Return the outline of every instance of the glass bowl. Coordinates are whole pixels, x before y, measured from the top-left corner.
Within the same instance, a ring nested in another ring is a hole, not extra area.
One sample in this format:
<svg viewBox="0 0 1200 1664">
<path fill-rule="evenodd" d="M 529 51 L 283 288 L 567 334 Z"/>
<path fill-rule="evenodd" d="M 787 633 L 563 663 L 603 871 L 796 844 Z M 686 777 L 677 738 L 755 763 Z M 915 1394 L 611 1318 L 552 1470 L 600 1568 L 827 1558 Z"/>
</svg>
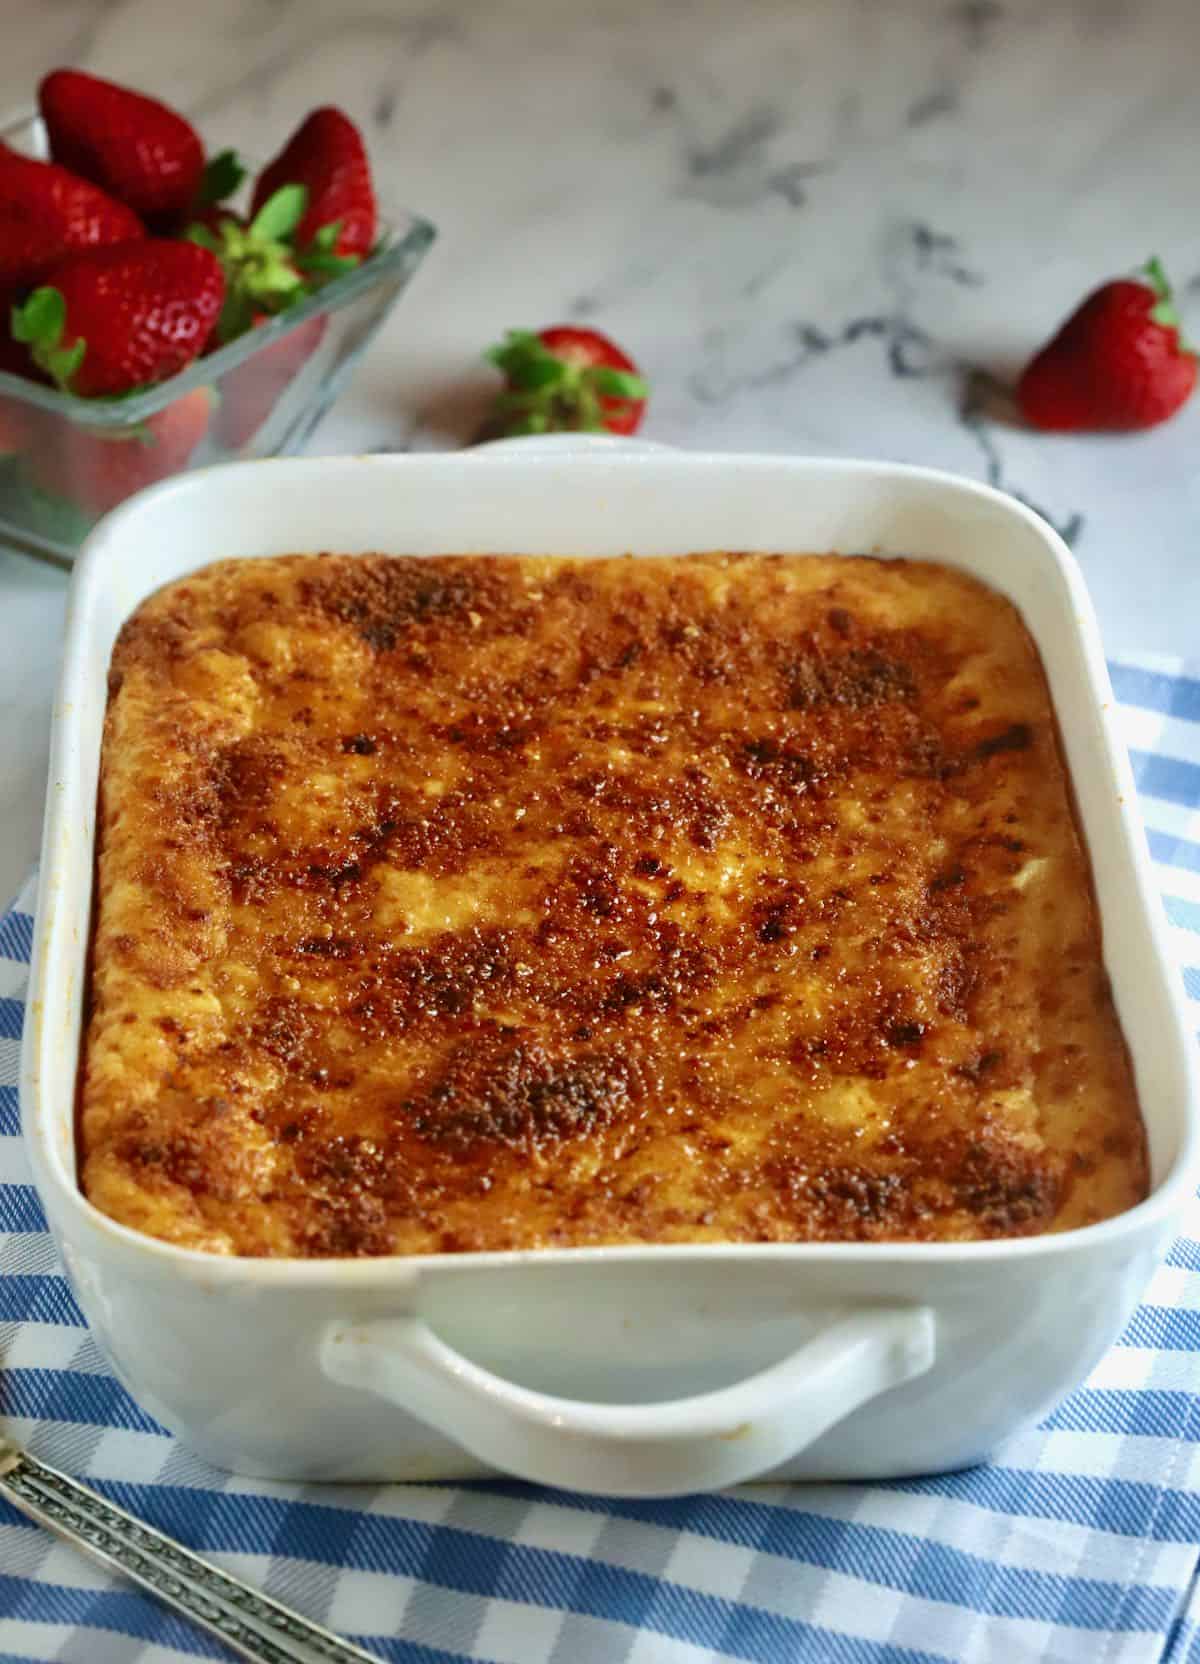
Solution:
<svg viewBox="0 0 1200 1664">
<path fill-rule="evenodd" d="M 175 473 L 221 461 L 299 451 L 337 397 L 362 352 L 413 275 L 435 237 L 435 227 L 423 217 L 381 213 L 378 246 L 361 265 L 329 282 L 320 292 L 144 392 L 112 401 L 80 399 L 0 370 L 0 541 L 69 566 L 80 542 L 100 516 L 142 487 Z M 0 141 L 26 154 L 45 159 L 49 151 L 40 117 L 27 116 L 0 130 Z M 247 206 L 256 166 L 230 203 L 231 209 Z"/>
</svg>

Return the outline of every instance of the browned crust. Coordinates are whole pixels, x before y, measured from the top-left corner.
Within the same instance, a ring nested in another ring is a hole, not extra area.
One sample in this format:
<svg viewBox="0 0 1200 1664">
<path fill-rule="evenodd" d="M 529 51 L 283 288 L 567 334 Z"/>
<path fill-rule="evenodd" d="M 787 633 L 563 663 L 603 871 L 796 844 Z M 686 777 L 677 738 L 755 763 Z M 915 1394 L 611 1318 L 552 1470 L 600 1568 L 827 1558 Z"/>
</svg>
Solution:
<svg viewBox="0 0 1200 1664">
<path fill-rule="evenodd" d="M 665 560 L 318 557 L 220 563 L 150 598 L 124 628 L 114 652 L 101 779 L 97 929 L 81 1102 L 83 1188 L 112 1216 L 172 1241 L 224 1253 L 326 1255 L 677 1241 L 956 1240 L 1065 1229 L 1119 1212 L 1146 1193 L 1144 1134 L 1100 956 L 1096 916 L 1039 662 L 1013 608 L 972 579 L 917 561 L 716 554 Z"/>
</svg>

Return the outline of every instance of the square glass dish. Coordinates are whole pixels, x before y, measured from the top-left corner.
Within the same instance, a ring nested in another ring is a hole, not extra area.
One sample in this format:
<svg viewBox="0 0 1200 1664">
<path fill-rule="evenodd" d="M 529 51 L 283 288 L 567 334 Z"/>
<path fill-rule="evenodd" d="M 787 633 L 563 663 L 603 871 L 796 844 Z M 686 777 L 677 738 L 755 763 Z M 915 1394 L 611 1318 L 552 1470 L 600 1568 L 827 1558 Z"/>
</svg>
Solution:
<svg viewBox="0 0 1200 1664">
<path fill-rule="evenodd" d="M 0 540 L 67 566 L 95 521 L 134 492 L 172 474 L 218 462 L 291 453 L 301 448 L 337 397 L 366 346 L 413 275 L 434 239 L 435 226 L 416 214 L 382 212 L 377 247 L 361 265 L 329 282 L 320 292 L 143 393 L 113 401 L 80 399 L 0 370 Z M 49 150 L 42 121 L 34 114 L 0 129 L 0 143 L 43 160 Z M 251 174 L 227 205 L 236 210 L 248 201 L 255 170 Z"/>
</svg>

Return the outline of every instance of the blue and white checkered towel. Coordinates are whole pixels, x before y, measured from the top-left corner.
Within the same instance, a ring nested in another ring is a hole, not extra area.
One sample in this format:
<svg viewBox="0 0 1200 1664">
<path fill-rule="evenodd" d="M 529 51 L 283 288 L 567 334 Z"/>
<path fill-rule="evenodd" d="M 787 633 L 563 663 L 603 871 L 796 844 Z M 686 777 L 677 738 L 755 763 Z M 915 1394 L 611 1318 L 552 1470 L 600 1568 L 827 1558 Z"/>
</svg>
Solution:
<svg viewBox="0 0 1200 1664">
<path fill-rule="evenodd" d="M 680 1501 L 610 1502 L 503 1482 L 448 1486 L 300 1487 L 241 1480 L 212 1471 L 183 1451 L 123 1392 L 92 1343 L 57 1266 L 25 1165 L 17 1124 L 17 1058 L 32 930 L 30 885 L 0 924 L 0 1425 L 22 1444 L 218 1562 L 387 1658 L 410 1664 L 706 1664 L 718 1660 L 827 1664 L 1200 1664 L 1200 1202 L 1125 1335 L 1088 1381 L 1041 1426 L 1011 1440 L 988 1467 L 945 1477 L 872 1486 L 758 1487 Z M 215 1645 L 0 1506 L 0 1664 L 32 1660 L 95 1664 L 157 1664 L 222 1655 Z M 1200 1002 L 1200 681 L 1163 664 L 1112 667 L 1154 859 L 1189 995 Z"/>
</svg>

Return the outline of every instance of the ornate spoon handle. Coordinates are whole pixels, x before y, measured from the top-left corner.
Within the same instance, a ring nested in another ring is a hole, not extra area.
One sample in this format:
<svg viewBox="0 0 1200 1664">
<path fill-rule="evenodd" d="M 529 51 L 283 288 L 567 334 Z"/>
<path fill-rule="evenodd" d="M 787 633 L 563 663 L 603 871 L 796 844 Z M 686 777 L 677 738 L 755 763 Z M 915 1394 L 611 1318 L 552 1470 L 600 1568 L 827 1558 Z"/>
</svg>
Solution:
<svg viewBox="0 0 1200 1664">
<path fill-rule="evenodd" d="M 33 1520 L 68 1541 L 104 1567 L 115 1570 L 203 1628 L 252 1664 L 379 1664 L 377 1659 L 222 1571 L 62 1473 L 39 1462 L 0 1437 L 0 1495 Z"/>
</svg>

